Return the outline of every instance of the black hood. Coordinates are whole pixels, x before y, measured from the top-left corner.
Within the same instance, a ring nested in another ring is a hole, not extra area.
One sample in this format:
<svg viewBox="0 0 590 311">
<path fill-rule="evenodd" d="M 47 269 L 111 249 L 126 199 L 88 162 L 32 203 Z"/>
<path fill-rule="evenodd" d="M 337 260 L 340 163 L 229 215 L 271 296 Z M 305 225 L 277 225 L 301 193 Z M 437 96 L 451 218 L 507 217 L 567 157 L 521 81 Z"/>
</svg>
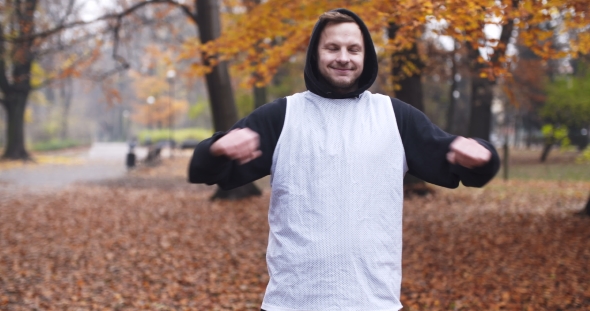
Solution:
<svg viewBox="0 0 590 311">
<path fill-rule="evenodd" d="M 364 68 L 358 82 L 359 89 L 345 94 L 340 94 L 334 91 L 333 87 L 321 76 L 317 67 L 317 52 L 320 35 L 325 26 L 326 22 L 318 21 L 314 27 L 307 51 L 304 75 L 305 83 L 308 90 L 318 95 L 326 98 L 337 99 L 356 97 L 368 89 L 374 82 L 377 76 L 378 70 L 378 63 L 374 45 L 367 27 L 361 19 L 355 14 L 348 10 L 340 8 L 333 10 L 340 13 L 351 16 L 359 26 L 363 36 L 365 47 Z"/>
</svg>

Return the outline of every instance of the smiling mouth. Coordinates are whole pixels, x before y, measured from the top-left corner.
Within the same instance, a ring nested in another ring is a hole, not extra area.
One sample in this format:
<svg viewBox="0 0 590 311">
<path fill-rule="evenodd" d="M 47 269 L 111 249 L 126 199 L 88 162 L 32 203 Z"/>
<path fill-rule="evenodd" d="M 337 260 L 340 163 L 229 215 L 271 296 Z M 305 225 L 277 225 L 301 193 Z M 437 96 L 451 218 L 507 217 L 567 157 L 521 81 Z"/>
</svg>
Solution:
<svg viewBox="0 0 590 311">
<path fill-rule="evenodd" d="M 329 67 L 337 74 L 347 75 L 349 73 L 353 71 L 353 69 L 347 68 L 339 68 Z"/>
</svg>

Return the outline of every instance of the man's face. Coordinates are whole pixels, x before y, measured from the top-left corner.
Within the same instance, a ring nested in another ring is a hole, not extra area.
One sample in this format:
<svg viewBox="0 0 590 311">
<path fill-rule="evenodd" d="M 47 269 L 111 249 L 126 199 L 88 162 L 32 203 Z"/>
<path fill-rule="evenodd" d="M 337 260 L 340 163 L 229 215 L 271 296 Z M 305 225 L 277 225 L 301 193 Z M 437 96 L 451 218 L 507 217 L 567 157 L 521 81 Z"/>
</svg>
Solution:
<svg viewBox="0 0 590 311">
<path fill-rule="evenodd" d="M 352 22 L 335 24 L 327 24 L 321 34 L 318 47 L 318 67 L 321 74 L 325 79 L 341 93 L 347 93 L 358 89 L 358 80 L 363 70 L 365 52 L 363 39 L 361 31 L 358 25 Z"/>
</svg>

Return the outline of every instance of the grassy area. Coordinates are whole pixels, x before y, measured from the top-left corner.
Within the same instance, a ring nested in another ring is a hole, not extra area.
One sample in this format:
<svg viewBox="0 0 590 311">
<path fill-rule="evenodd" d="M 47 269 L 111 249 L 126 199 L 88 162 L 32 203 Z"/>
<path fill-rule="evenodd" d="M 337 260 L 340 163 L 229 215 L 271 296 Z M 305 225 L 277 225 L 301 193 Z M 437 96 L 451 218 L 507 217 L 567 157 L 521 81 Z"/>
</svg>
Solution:
<svg viewBox="0 0 590 311">
<path fill-rule="evenodd" d="M 509 179 L 517 179 L 530 180 L 534 179 L 545 180 L 567 180 L 590 181 L 590 163 L 580 163 L 576 160 L 581 153 L 573 151 L 552 150 L 548 158 L 544 163 L 540 162 L 541 150 L 510 150 L 509 161 Z M 503 177 L 503 167 L 498 174 L 498 179 Z M 503 152 L 500 148 L 499 153 Z"/>
<path fill-rule="evenodd" d="M 173 139 L 179 143 L 185 140 L 191 139 L 199 141 L 210 137 L 214 133 L 210 130 L 201 128 L 187 128 L 183 129 L 177 129 L 173 130 Z M 143 143 L 148 137 L 153 142 L 168 140 L 170 133 L 168 129 L 157 129 L 155 130 L 143 130 L 139 132 L 138 137 L 139 141 Z"/>
<path fill-rule="evenodd" d="M 541 165 L 521 167 L 513 167 L 509 173 L 509 178 L 530 180 L 534 179 L 551 180 L 574 180 L 585 181 L 590 180 L 590 165 L 572 164 L 558 164 L 556 165 Z"/>
<path fill-rule="evenodd" d="M 42 142 L 38 142 L 31 145 L 31 151 L 50 151 L 63 149 L 87 145 L 87 143 L 81 142 L 74 140 L 59 140 L 56 139 L 48 141 Z"/>
</svg>

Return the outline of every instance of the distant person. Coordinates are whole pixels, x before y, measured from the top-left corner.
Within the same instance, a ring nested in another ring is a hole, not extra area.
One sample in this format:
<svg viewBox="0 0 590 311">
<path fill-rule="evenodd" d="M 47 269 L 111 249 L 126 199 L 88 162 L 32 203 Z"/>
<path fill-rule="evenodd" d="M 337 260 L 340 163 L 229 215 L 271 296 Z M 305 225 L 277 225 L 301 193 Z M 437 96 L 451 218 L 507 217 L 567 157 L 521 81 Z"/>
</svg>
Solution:
<svg viewBox="0 0 590 311">
<path fill-rule="evenodd" d="M 403 180 L 406 171 L 432 184 L 453 188 L 461 182 L 466 186 L 481 187 L 493 178 L 499 167 L 499 158 L 493 146 L 484 140 L 454 136 L 440 130 L 420 111 L 397 99 L 367 91 L 377 77 L 378 65 L 375 49 L 367 27 L 357 15 L 344 8 L 322 14 L 313 31 L 308 49 L 304 74 L 307 91 L 276 100 L 257 109 L 226 132 L 218 132 L 197 146 L 189 167 L 189 180 L 193 183 L 217 184 L 224 189 L 238 187 L 270 174 L 272 188 L 269 212 L 270 233 L 266 258 L 270 278 L 262 305 L 265 311 L 304 311 L 318 310 L 382 311 L 401 309 L 400 296 L 401 280 Z"/>
<path fill-rule="evenodd" d="M 131 169 L 135 167 L 136 163 L 136 159 L 135 148 L 137 144 L 137 142 L 136 138 L 132 138 L 129 143 L 129 150 L 126 156 L 126 165 L 127 169 Z"/>
</svg>

